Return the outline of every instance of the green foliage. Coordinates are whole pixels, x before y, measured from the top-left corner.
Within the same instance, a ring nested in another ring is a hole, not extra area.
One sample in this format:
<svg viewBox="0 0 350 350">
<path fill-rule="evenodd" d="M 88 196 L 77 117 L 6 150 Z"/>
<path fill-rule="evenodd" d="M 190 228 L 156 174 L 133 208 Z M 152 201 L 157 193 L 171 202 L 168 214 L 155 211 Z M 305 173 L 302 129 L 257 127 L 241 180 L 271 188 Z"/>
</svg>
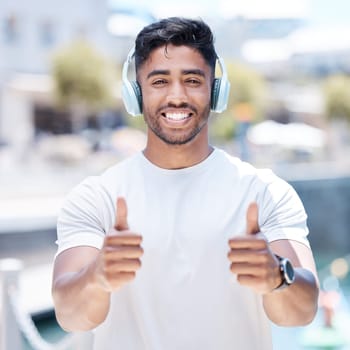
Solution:
<svg viewBox="0 0 350 350">
<path fill-rule="evenodd" d="M 90 45 L 84 41 L 77 41 L 61 49 L 54 55 L 52 63 L 52 71 L 55 87 L 55 95 L 58 105 L 64 108 L 70 108 L 75 104 L 82 105 L 88 110 L 95 111 L 110 105 L 112 100 L 112 87 L 115 74 L 111 64 Z"/>
<path fill-rule="evenodd" d="M 148 131 L 147 130 L 146 124 L 144 120 L 143 116 L 131 117 L 133 116 L 127 115 L 126 116 L 126 122 L 128 126 L 144 132 Z"/>
<path fill-rule="evenodd" d="M 226 111 L 221 114 L 217 115 L 214 114 L 211 121 L 211 127 L 210 132 L 212 137 L 220 141 L 224 141 L 232 139 L 236 126 L 237 122 L 241 117 L 237 115 L 238 107 L 244 105 L 249 105 L 251 113 L 250 120 L 253 122 L 260 119 L 262 117 L 266 101 L 266 93 L 267 91 L 264 79 L 258 73 L 248 66 L 234 62 L 226 62 L 226 65 L 228 76 L 231 86 L 228 106 Z"/>
<path fill-rule="evenodd" d="M 337 76 L 332 76 L 326 79 L 323 90 L 324 94 L 325 102 L 325 110 L 326 116 L 330 119 L 341 119 L 346 120 L 350 122 L 350 77 L 343 75 L 335 75 Z"/>
<path fill-rule="evenodd" d="M 210 120 L 210 126 L 209 130 L 211 138 L 213 138 L 218 141 L 226 141 L 231 140 L 234 134 L 235 123 L 231 114 L 229 113 L 224 113 L 220 114 L 213 114 Z"/>
<path fill-rule="evenodd" d="M 264 107 L 266 96 L 266 86 L 263 77 L 251 68 L 245 65 L 234 62 L 229 62 L 227 65 L 228 76 L 231 83 L 230 100 L 230 104 L 231 108 L 235 107 L 238 104 L 247 103 L 251 105 L 257 115 L 261 114 Z"/>
</svg>

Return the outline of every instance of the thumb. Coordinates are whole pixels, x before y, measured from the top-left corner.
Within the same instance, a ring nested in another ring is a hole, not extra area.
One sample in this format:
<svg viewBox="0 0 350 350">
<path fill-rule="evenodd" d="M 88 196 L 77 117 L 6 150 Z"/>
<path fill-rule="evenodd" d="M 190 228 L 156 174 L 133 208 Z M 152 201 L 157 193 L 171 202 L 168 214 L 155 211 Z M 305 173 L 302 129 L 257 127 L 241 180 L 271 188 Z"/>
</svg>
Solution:
<svg viewBox="0 0 350 350">
<path fill-rule="evenodd" d="M 260 232 L 259 224 L 258 223 L 258 206 L 256 202 L 253 202 L 249 204 L 246 214 L 246 219 L 247 223 L 246 232 L 248 235 L 252 235 L 256 234 Z"/>
<path fill-rule="evenodd" d="M 117 197 L 116 208 L 116 220 L 114 226 L 116 230 L 120 231 L 129 229 L 129 226 L 127 220 L 127 204 L 125 198 L 121 197 Z"/>
</svg>

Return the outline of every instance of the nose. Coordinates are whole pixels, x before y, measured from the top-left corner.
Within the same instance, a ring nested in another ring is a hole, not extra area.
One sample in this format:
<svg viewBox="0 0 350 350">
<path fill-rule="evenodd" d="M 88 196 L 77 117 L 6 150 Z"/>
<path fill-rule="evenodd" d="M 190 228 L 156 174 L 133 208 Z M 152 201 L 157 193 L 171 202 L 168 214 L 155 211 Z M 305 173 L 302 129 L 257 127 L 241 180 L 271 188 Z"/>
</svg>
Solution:
<svg viewBox="0 0 350 350">
<path fill-rule="evenodd" d="M 180 82 L 173 82 L 169 87 L 166 99 L 168 104 L 180 105 L 188 102 L 188 98 L 186 89 L 184 85 Z"/>
</svg>

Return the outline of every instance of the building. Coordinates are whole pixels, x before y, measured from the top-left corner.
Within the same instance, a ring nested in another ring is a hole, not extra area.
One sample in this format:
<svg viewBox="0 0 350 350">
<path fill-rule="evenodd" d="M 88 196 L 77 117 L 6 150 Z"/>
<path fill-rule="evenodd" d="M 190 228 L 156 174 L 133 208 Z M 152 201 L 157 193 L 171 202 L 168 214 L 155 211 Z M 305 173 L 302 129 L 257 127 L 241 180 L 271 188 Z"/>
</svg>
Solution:
<svg viewBox="0 0 350 350">
<path fill-rule="evenodd" d="M 108 8 L 106 1 L 92 0 L 65 0 L 57 1 L 33 0 L 29 2 L 25 2 L 18 0 L 6 0 L 0 2 L 0 21 L 1 25 L 0 40 L 0 50 L 1 54 L 0 69 L 3 75 L 10 71 L 16 71 L 32 73 L 48 73 L 50 62 L 50 56 L 54 49 L 65 44 L 78 37 L 86 37 L 102 51 L 108 52 L 109 38 L 106 23 Z"/>
<path fill-rule="evenodd" d="M 34 0 L 27 2 L 19 0 L 6 0 L 0 2 L 0 138 L 0 142 L 15 145 L 21 148 L 25 147 L 34 135 L 33 112 L 36 103 L 44 103 L 50 96 L 51 83 L 48 74 L 50 70 L 51 57 L 55 50 L 77 38 L 84 38 L 88 40 L 102 52 L 108 54 L 111 43 L 111 37 L 108 32 L 106 23 L 109 12 L 107 1 L 95 0 L 64 0 L 56 1 Z"/>
</svg>

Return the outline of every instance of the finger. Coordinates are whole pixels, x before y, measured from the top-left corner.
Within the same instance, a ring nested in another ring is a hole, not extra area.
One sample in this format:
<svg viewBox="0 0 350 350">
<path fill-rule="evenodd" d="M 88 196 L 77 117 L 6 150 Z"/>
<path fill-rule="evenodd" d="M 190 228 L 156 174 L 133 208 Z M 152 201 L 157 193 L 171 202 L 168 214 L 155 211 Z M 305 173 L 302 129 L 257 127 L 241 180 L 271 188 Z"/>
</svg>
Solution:
<svg viewBox="0 0 350 350">
<path fill-rule="evenodd" d="M 141 261 L 138 259 L 124 259 L 119 261 L 111 263 L 107 268 L 109 273 L 110 272 L 114 273 L 123 272 L 131 272 L 139 270 L 141 267 Z"/>
<path fill-rule="evenodd" d="M 120 247 L 107 247 L 105 250 L 105 257 L 106 261 L 114 261 L 124 259 L 140 258 L 143 254 L 144 252 L 142 248 L 141 247 L 133 246 L 122 246 Z"/>
<path fill-rule="evenodd" d="M 227 255 L 229 260 L 232 262 L 237 263 L 243 263 L 264 264 L 267 262 L 268 258 L 266 255 L 265 250 L 257 250 L 259 251 L 253 250 L 230 250 Z"/>
<path fill-rule="evenodd" d="M 116 208 L 116 215 L 115 226 L 114 224 L 115 229 L 119 231 L 128 230 L 129 228 L 127 220 L 127 206 L 125 198 L 121 197 L 117 197 Z"/>
<path fill-rule="evenodd" d="M 249 287 L 256 287 L 256 285 L 261 283 L 261 279 L 260 278 L 253 275 L 244 274 L 241 274 L 237 275 L 237 281 L 242 285 Z"/>
<path fill-rule="evenodd" d="M 259 233 L 260 230 L 258 222 L 258 207 L 256 202 L 252 202 L 248 207 L 246 215 L 246 219 L 247 223 L 246 232 L 248 235 L 253 235 L 257 233 Z"/>
<path fill-rule="evenodd" d="M 267 244 L 266 239 L 258 237 L 257 239 L 253 239 L 248 236 L 243 236 L 241 237 L 237 237 L 229 239 L 228 243 L 230 248 L 233 249 L 255 249 L 253 250 L 259 249 L 263 249 L 267 248 Z"/>
<path fill-rule="evenodd" d="M 132 234 L 134 233 L 126 234 L 128 233 L 125 233 L 121 234 L 111 234 L 105 237 L 105 246 L 138 246 L 141 244 L 142 240 L 142 236 L 138 234 Z"/>
<path fill-rule="evenodd" d="M 118 288 L 122 285 L 133 280 L 136 276 L 136 272 L 134 271 L 122 271 L 117 273 L 115 272 L 110 271 L 106 272 L 106 278 L 108 282 L 108 285 L 112 291 L 114 288 Z"/>
<path fill-rule="evenodd" d="M 257 276 L 245 274 L 241 274 L 237 275 L 237 280 L 241 285 L 252 288 L 254 291 L 260 294 L 263 294 L 271 292 L 275 287 L 277 285 L 274 281 L 273 283 L 266 281 L 267 280 L 258 276 Z"/>
<path fill-rule="evenodd" d="M 235 273 L 235 274 L 243 276 L 244 275 L 254 277 L 259 277 L 261 274 L 261 270 L 262 270 L 260 265 L 253 264 L 239 263 L 232 263 L 230 266 L 230 268 L 231 272 Z"/>
</svg>

